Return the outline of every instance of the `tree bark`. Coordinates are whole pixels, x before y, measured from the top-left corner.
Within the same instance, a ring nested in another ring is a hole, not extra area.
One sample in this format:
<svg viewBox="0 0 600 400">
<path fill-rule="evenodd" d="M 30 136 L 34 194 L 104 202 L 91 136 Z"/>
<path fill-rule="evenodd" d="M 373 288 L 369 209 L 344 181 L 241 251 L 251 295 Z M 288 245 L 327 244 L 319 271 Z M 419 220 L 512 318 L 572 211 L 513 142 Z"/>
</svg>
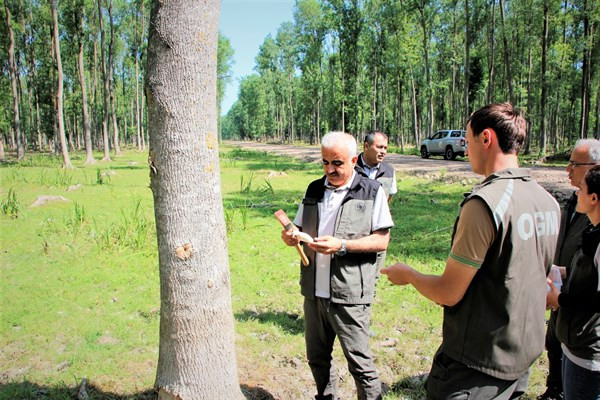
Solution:
<svg viewBox="0 0 600 400">
<path fill-rule="evenodd" d="M 541 158 L 545 157 L 546 153 L 547 132 L 546 131 L 547 79 L 547 57 L 548 41 L 549 15 L 549 9 L 548 0 L 544 0 L 543 5 L 543 25 L 542 40 L 541 81 L 540 115 L 540 125 L 539 148 L 539 157 Z"/>
<path fill-rule="evenodd" d="M 102 161 L 110 161 L 110 150 L 108 126 L 109 118 L 108 104 L 109 88 L 109 82 L 107 74 L 105 51 L 105 41 L 102 6 L 102 0 L 98 0 L 98 9 L 99 27 L 101 39 L 101 61 L 102 77 L 104 85 L 103 86 L 103 118 L 102 122 L 103 142 L 103 156 Z"/>
<path fill-rule="evenodd" d="M 134 33 L 135 37 L 134 41 L 135 55 L 135 86 L 136 94 L 135 103 L 136 137 L 136 142 L 138 150 L 142 150 L 141 139 L 140 113 L 139 90 L 139 67 L 138 28 L 138 12 L 136 8 L 135 29 Z M 143 36 L 143 33 L 139 36 Z"/>
<path fill-rule="evenodd" d="M 58 28 L 57 5 L 57 0 L 51 0 L 51 8 L 53 23 L 54 51 L 55 50 L 57 70 L 57 89 L 56 93 L 57 111 L 58 134 L 59 138 L 63 162 L 63 168 L 73 168 L 70 159 L 67 147 L 65 132 L 63 109 L 63 73 L 61 57 L 59 35 Z"/>
<path fill-rule="evenodd" d="M 579 138 L 586 138 L 587 136 L 589 120 L 591 70 L 589 65 L 591 61 L 591 53 L 593 45 L 590 32 L 590 22 L 588 6 L 588 0 L 583 0 L 583 50 L 582 73 L 581 98 L 581 105 L 579 129 Z"/>
<path fill-rule="evenodd" d="M 420 145 L 421 134 L 418 123 L 418 115 L 416 95 L 416 91 L 414 77 L 413 72 L 411 67 L 411 77 L 410 81 L 411 83 L 411 87 L 413 115 L 413 128 L 415 143 L 415 145 L 418 149 Z"/>
<path fill-rule="evenodd" d="M 21 161 L 24 157 L 24 148 L 21 136 L 21 128 L 19 106 L 19 98 L 17 86 L 17 81 L 18 77 L 17 72 L 14 52 L 15 42 L 14 35 L 12 27 L 11 14 L 8 4 L 8 0 L 5 0 L 4 2 L 9 41 L 8 55 L 9 59 L 9 66 L 11 78 L 11 84 L 13 100 L 13 125 L 14 135 L 16 136 L 17 160 Z"/>
<path fill-rule="evenodd" d="M 216 73 L 219 0 L 164 2 L 153 0 L 152 5 L 148 52 L 146 93 L 149 113 L 151 188 L 153 192 L 159 254 L 161 297 L 159 360 L 155 385 L 161 399 L 243 399 L 237 376 L 226 235 L 220 187 L 217 123 Z"/>
<path fill-rule="evenodd" d="M 514 92 L 513 87 L 512 78 L 512 74 L 508 44 L 508 41 L 506 31 L 504 13 L 504 0 L 500 0 L 500 10 L 501 24 L 503 36 L 504 58 L 506 78 L 507 83 L 509 92 L 509 99 L 512 104 L 515 104 Z"/>
<path fill-rule="evenodd" d="M 533 68 L 532 51 L 533 50 L 529 49 L 528 59 L 529 61 L 527 85 L 527 109 L 532 111 L 532 72 Z M 529 155 L 530 153 L 532 119 L 527 117 L 527 132 L 525 140 L 524 149 L 524 155 Z"/>
<path fill-rule="evenodd" d="M 466 23 L 465 42 L 465 63 L 464 80 L 465 78 L 464 87 L 464 117 L 462 123 L 465 127 L 470 115 L 469 104 L 469 94 L 470 72 L 470 33 L 469 10 L 469 0 L 465 0 L 465 19 Z"/>
<path fill-rule="evenodd" d="M 492 8 L 492 12 L 490 34 L 490 56 L 488 74 L 488 84 L 486 102 L 488 104 L 492 103 L 494 95 L 494 79 L 495 47 L 495 4 L 496 0 L 492 0 L 491 3 Z"/>
<path fill-rule="evenodd" d="M 119 140 L 119 131 L 117 119 L 116 107 L 115 103 L 116 103 L 114 83 L 114 25 L 112 9 L 113 5 L 112 0 L 109 0 L 109 9 L 110 37 L 108 54 L 109 82 L 109 93 L 113 130 L 113 146 L 115 151 L 115 155 L 121 155 Z"/>
<path fill-rule="evenodd" d="M 80 13 L 80 29 L 78 37 L 78 44 L 79 48 L 78 55 L 78 68 L 80 83 L 82 94 L 82 113 L 84 133 L 84 139 L 86 154 L 84 164 L 92 164 L 96 162 L 93 156 L 92 149 L 92 143 L 90 123 L 90 119 L 88 109 L 87 86 L 85 77 L 83 43 L 83 37 L 85 28 L 84 24 L 85 8 L 82 3 Z"/>
<path fill-rule="evenodd" d="M 419 6 L 419 11 L 421 15 L 420 21 L 423 32 L 423 46 L 426 76 L 426 91 L 428 108 L 427 109 L 427 134 L 430 135 L 433 133 L 434 118 L 433 109 L 433 90 L 431 82 L 431 78 L 429 62 L 429 54 L 428 50 L 429 34 L 427 30 L 426 9 L 426 5 L 425 1 L 422 1 Z"/>
</svg>

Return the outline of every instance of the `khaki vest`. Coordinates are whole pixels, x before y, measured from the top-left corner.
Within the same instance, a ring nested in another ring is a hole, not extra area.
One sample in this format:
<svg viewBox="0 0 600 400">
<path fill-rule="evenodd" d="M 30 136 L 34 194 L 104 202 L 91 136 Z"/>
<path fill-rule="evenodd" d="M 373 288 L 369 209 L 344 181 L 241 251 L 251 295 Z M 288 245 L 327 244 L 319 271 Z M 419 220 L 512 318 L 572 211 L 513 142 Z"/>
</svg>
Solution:
<svg viewBox="0 0 600 400">
<path fill-rule="evenodd" d="M 369 304 L 373 301 L 377 276 L 377 253 L 348 253 L 343 256 L 333 255 L 331 261 L 330 296 L 331 302 L 345 304 Z M 376 181 L 357 175 L 350 187 L 337 213 L 334 230 L 334 237 L 348 239 L 356 239 L 368 236 L 372 233 L 371 229 L 372 213 L 374 203 L 380 184 Z M 322 201 L 325 189 L 324 185 L 325 177 L 310 183 L 303 201 L 302 230 L 315 238 L 317 236 L 319 220 L 318 204 Z M 315 253 L 311 248 L 304 244 L 304 250 L 310 262 L 307 267 L 301 266 L 301 273 L 300 282 L 302 295 L 310 299 L 314 299 L 316 274 Z"/>
</svg>

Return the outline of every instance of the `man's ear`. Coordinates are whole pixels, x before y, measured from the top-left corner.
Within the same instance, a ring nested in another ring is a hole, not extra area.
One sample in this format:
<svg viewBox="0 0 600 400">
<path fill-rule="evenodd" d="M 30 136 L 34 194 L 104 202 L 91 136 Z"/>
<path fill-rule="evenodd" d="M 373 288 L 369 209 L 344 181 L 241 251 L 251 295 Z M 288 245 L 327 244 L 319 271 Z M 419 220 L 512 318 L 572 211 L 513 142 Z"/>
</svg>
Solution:
<svg viewBox="0 0 600 400">
<path fill-rule="evenodd" d="M 358 159 L 358 155 L 356 155 L 352 157 L 351 161 L 354 166 L 356 164 Z"/>
<path fill-rule="evenodd" d="M 486 128 L 481 132 L 480 136 L 482 141 L 484 145 L 491 145 L 491 144 L 495 139 L 497 142 L 495 130 L 491 128 Z"/>
<path fill-rule="evenodd" d="M 596 193 L 592 193 L 591 196 L 591 201 L 594 203 L 598 203 L 598 195 Z"/>
</svg>

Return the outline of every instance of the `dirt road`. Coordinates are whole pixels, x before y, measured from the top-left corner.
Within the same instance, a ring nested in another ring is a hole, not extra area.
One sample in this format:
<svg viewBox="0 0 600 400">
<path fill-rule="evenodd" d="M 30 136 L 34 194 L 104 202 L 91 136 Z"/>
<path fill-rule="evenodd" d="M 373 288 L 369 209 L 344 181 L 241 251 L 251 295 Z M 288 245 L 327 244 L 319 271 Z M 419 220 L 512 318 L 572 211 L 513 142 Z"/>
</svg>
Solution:
<svg viewBox="0 0 600 400">
<path fill-rule="evenodd" d="M 389 153 L 384 160 L 391 164 L 398 173 L 402 173 L 425 176 L 438 177 L 442 175 L 455 178 L 459 177 L 479 180 L 483 178 L 473 173 L 467 159 L 460 157 L 453 161 L 437 157 L 426 159 L 411 155 L 404 155 Z M 262 151 L 295 158 L 308 162 L 320 162 L 320 146 L 301 146 L 272 143 L 264 143 L 240 141 L 224 141 L 229 145 L 251 150 Z M 530 166 L 533 177 L 562 203 L 566 198 L 570 196 L 573 190 L 566 173 L 563 167 Z"/>
</svg>

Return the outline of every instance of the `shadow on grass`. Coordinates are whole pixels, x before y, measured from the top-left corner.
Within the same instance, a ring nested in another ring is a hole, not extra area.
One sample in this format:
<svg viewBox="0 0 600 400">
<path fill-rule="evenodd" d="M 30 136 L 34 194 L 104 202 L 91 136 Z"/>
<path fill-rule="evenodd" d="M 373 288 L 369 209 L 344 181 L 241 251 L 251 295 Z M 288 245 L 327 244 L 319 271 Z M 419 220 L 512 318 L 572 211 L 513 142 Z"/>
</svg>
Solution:
<svg viewBox="0 0 600 400">
<path fill-rule="evenodd" d="M 51 387 L 43 386 L 26 381 L 15 383 L 0 383 L 0 400 L 69 400 L 78 398 L 79 387 L 71 387 L 63 386 Z M 87 393 L 89 400 L 152 400 L 157 399 L 157 394 L 152 388 L 142 392 L 126 395 L 121 395 L 102 391 L 92 384 L 87 386 Z M 241 384 L 240 388 L 244 396 L 248 400 L 274 400 L 275 398 L 269 392 L 262 388 Z"/>
<path fill-rule="evenodd" d="M 304 333 L 304 320 L 299 315 L 286 312 L 278 312 L 269 311 L 257 312 L 253 310 L 245 310 L 235 314 L 236 321 L 245 322 L 255 320 L 263 324 L 270 324 L 279 326 L 284 331 L 289 334 L 298 335 Z"/>
<path fill-rule="evenodd" d="M 421 374 L 419 375 L 406 377 L 392 384 L 390 388 L 391 392 L 398 394 L 402 394 L 402 398 L 411 399 L 424 399 L 426 394 L 425 389 L 425 384 L 428 374 Z"/>
<path fill-rule="evenodd" d="M 241 384 L 240 387 L 243 394 L 247 400 L 275 400 L 274 396 L 264 389 L 259 387 L 254 387 L 243 384 Z"/>
<path fill-rule="evenodd" d="M 54 387 L 44 386 L 26 381 L 21 382 L 5 383 L 0 383 L 0 400 L 7 400 L 11 399 L 20 400 L 58 400 L 77 399 L 78 395 L 79 387 L 69 387 L 65 385 L 58 385 Z M 143 392 L 126 395 L 121 395 L 103 391 L 92 384 L 88 384 L 86 392 L 90 400 L 145 400 L 156 399 L 156 394 L 154 390 L 150 389 Z"/>
</svg>

